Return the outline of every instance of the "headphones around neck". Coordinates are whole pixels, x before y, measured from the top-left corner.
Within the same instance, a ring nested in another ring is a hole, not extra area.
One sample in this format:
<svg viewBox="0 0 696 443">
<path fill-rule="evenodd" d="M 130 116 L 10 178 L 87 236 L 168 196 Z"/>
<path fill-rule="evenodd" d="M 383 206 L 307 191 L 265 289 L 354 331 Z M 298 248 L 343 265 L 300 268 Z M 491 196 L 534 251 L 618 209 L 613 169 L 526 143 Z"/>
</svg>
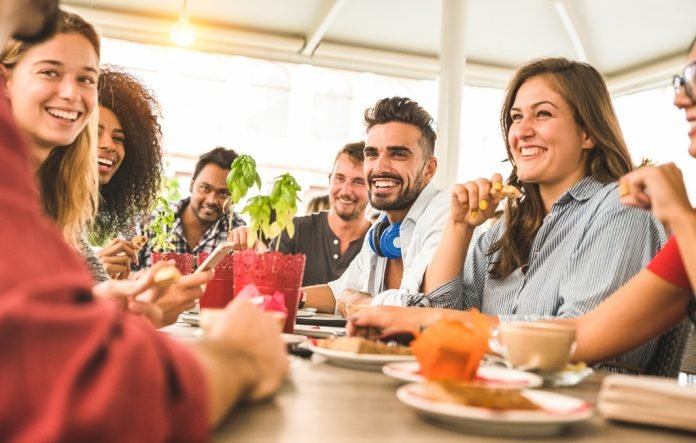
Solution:
<svg viewBox="0 0 696 443">
<path fill-rule="evenodd" d="M 383 219 L 371 227 L 367 234 L 369 246 L 378 256 L 390 259 L 396 259 L 401 258 L 400 222 L 390 224 L 386 216 Z"/>
</svg>

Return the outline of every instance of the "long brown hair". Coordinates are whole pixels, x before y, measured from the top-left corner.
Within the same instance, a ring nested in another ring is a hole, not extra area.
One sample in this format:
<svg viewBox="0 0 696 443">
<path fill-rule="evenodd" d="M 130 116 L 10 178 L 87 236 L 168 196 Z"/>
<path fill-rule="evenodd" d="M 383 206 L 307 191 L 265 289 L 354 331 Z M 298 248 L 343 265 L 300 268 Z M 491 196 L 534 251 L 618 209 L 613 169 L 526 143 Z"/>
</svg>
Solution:
<svg viewBox="0 0 696 443">
<path fill-rule="evenodd" d="M 512 122 L 510 112 L 522 84 L 533 77 L 544 76 L 550 80 L 555 91 L 560 94 L 572 110 L 575 122 L 595 144 L 594 149 L 584 150 L 585 176 L 591 176 L 600 182 L 607 183 L 614 181 L 631 170 L 633 164 L 622 134 L 606 85 L 600 74 L 590 65 L 561 58 L 548 58 L 534 61 L 519 69 L 507 88 L 500 120 L 509 160 L 514 167 L 507 183 L 523 189 L 523 197 L 518 201 L 508 201 L 505 212 L 506 228 L 504 234 L 489 250 L 490 255 L 499 254 L 490 271 L 491 277 L 499 279 L 506 278 L 515 270 L 528 262 L 532 242 L 541 226 L 546 211 L 539 190 L 538 184 L 521 182 L 517 175 L 517 169 L 510 151 L 508 135 Z"/>
<path fill-rule="evenodd" d="M 53 150 L 42 163 L 37 172 L 37 176 L 43 209 L 46 214 L 55 221 L 70 244 L 77 247 L 80 236 L 94 219 L 98 204 L 98 180 L 96 147 L 98 124 L 98 115 L 96 107 L 86 126 L 69 146 Z M 94 27 L 76 14 L 59 11 L 56 33 L 76 33 L 85 37 L 90 43 L 99 58 L 100 51 L 100 38 Z M 6 69 L 11 70 L 22 60 L 28 49 L 39 43 L 11 41 L 1 54 L 0 60 Z"/>
</svg>

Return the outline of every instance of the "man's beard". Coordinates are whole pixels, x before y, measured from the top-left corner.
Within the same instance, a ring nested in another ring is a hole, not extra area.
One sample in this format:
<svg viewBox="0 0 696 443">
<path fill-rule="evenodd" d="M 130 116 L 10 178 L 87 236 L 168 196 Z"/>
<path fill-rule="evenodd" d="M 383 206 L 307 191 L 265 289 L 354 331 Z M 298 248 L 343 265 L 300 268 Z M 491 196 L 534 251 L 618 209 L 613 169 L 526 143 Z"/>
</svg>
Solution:
<svg viewBox="0 0 696 443">
<path fill-rule="evenodd" d="M 424 186 L 423 183 L 423 172 L 425 167 L 425 163 L 418 173 L 417 173 L 412 186 L 405 187 L 394 200 L 390 201 L 385 199 L 381 199 L 373 195 L 372 188 L 369 189 L 370 202 L 373 208 L 378 210 L 385 211 L 401 210 L 409 208 L 413 204 L 420 194 Z"/>
<path fill-rule="evenodd" d="M 44 21 L 42 27 L 36 32 L 32 34 L 24 34 L 21 32 L 15 32 L 12 37 L 17 40 L 26 43 L 39 43 L 51 37 L 55 33 L 57 25 L 59 12 L 60 12 L 58 1 L 54 0 L 34 0 L 32 3 L 32 7 L 36 9 L 43 17 Z"/>
<path fill-rule="evenodd" d="M 340 211 L 339 213 L 338 206 L 335 202 L 340 201 L 341 196 L 337 196 L 334 200 L 332 207 L 334 211 L 339 217 L 341 219 L 348 222 L 357 219 L 360 215 L 362 211 L 358 206 L 354 200 L 355 205 L 354 210 L 350 211 Z"/>
</svg>

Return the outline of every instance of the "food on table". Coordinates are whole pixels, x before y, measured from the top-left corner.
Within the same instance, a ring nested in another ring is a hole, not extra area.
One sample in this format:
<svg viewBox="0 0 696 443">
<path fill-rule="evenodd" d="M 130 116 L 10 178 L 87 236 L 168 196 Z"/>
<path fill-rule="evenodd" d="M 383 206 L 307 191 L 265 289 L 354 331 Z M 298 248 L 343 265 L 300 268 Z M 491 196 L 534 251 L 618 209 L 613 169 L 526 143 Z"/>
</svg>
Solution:
<svg viewBox="0 0 696 443">
<path fill-rule="evenodd" d="M 506 184 L 507 185 L 503 185 L 501 189 L 497 190 L 494 187 L 490 192 L 491 197 L 496 198 L 510 198 L 515 199 L 520 198 L 522 194 L 520 190 L 514 186 Z"/>
<path fill-rule="evenodd" d="M 181 274 L 175 266 L 169 266 L 159 269 L 155 274 L 153 280 L 154 284 L 158 287 L 162 289 L 166 288 L 179 281 Z"/>
<path fill-rule="evenodd" d="M 432 400 L 477 407 L 481 407 L 498 410 L 538 410 L 542 409 L 541 407 L 523 395 L 519 390 L 511 389 L 499 389 L 468 384 L 445 381 L 438 382 L 428 382 L 425 389 L 426 397 Z"/>
<path fill-rule="evenodd" d="M 420 365 L 423 376 L 429 380 L 471 381 L 477 372 L 481 360 L 488 349 L 488 339 L 490 334 L 491 324 L 486 318 L 477 311 L 473 310 L 469 314 L 470 321 L 465 324 L 458 320 L 445 319 L 441 320 L 425 330 L 411 343 L 411 348 Z"/>
<path fill-rule="evenodd" d="M 370 340 L 360 337 L 334 337 L 326 339 L 321 339 L 316 341 L 317 346 L 323 348 L 337 351 L 350 352 L 360 354 L 406 355 L 411 355 L 411 349 L 407 347 L 390 345 L 380 342 Z"/>
<path fill-rule="evenodd" d="M 141 249 L 147 242 L 148 241 L 148 237 L 141 235 L 136 235 L 138 236 L 133 237 L 131 241 L 135 246 L 136 247 L 136 251 Z"/>
</svg>

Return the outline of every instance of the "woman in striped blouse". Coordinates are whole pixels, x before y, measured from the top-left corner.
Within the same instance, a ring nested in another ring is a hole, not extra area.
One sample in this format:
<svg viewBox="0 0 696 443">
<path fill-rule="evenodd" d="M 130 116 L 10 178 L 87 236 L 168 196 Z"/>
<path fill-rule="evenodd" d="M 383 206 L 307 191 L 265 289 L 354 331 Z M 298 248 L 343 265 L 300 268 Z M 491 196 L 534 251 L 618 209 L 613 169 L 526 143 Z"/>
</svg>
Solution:
<svg viewBox="0 0 696 443">
<path fill-rule="evenodd" d="M 497 322 L 522 321 L 578 317 L 590 311 L 647 265 L 666 239 L 662 226 L 650 213 L 621 203 L 617 189 L 617 180 L 632 170 L 632 162 L 621 133 L 608 90 L 600 74 L 590 65 L 558 58 L 533 61 L 519 69 L 508 87 L 501 115 L 501 124 L 513 170 L 507 182 L 523 190 L 521 199 L 507 201 L 504 218 L 476 240 L 470 249 L 474 228 L 492 216 L 500 200 L 491 197 L 491 190 L 502 187 L 502 176 L 496 173 L 491 179 L 480 179 L 456 186 L 452 195 L 451 214 L 438 250 L 426 273 L 423 290 L 434 300 L 444 300 L 460 309 L 477 308 Z M 654 341 L 618 359 L 617 365 L 639 371 L 649 363 L 657 346 Z"/>
</svg>

